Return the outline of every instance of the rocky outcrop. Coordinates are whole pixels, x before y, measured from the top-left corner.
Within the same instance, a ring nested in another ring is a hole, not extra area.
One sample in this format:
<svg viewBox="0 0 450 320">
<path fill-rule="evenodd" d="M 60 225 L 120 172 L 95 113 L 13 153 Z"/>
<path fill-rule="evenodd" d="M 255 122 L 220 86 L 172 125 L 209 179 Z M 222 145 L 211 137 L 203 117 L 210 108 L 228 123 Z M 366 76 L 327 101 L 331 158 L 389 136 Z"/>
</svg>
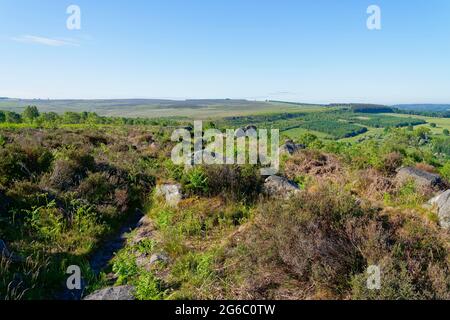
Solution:
<svg viewBox="0 0 450 320">
<path fill-rule="evenodd" d="M 135 245 L 147 239 L 149 239 L 153 237 L 155 228 L 153 223 L 150 218 L 146 215 L 144 215 L 140 220 L 137 225 L 136 228 L 132 237 L 128 239 L 128 243 L 131 245 Z"/>
<path fill-rule="evenodd" d="M 166 202 L 169 206 L 176 207 L 183 197 L 181 190 L 181 186 L 177 184 L 164 184 L 156 187 L 156 196 L 161 196 L 165 198 Z"/>
<path fill-rule="evenodd" d="M 166 263 L 170 260 L 169 259 L 164 253 L 157 253 L 159 254 L 154 254 L 151 256 L 149 261 L 150 265 L 152 265 L 156 263 Z"/>
<path fill-rule="evenodd" d="M 257 130 L 257 127 L 253 125 L 249 125 L 247 126 L 242 128 L 238 128 L 235 132 L 235 137 L 238 138 L 245 137 L 247 135 L 247 131 L 254 131 L 255 134 Z"/>
<path fill-rule="evenodd" d="M 431 173 L 418 169 L 414 167 L 405 167 L 398 170 L 395 180 L 398 184 L 402 184 L 411 180 L 414 181 L 419 188 L 427 189 L 442 190 L 445 188 L 445 184 L 439 175 Z"/>
<path fill-rule="evenodd" d="M 442 227 L 446 229 L 450 229 L 450 190 L 447 190 L 429 201 L 429 205 L 430 205 L 435 209 L 437 210 L 438 215 L 439 219 L 439 223 Z"/>
<path fill-rule="evenodd" d="M 278 197 L 285 198 L 291 196 L 296 193 L 300 191 L 299 187 L 293 182 L 283 177 L 273 175 L 269 177 L 265 180 L 264 187 L 264 193 L 271 197 Z"/>
<path fill-rule="evenodd" d="M 95 292 L 85 297 L 84 300 L 108 301 L 131 300 L 135 300 L 133 294 L 134 288 L 133 286 L 125 285 L 126 286 L 110 287 L 106 288 Z"/>
<path fill-rule="evenodd" d="M 252 130 L 256 131 L 257 129 L 258 128 L 254 125 L 249 125 L 244 128 L 245 131 Z"/>
<path fill-rule="evenodd" d="M 280 154 L 287 154 L 291 155 L 298 151 L 306 148 L 305 145 L 300 144 L 296 144 L 291 140 L 286 140 L 284 146 L 283 144 L 280 148 Z"/>
</svg>

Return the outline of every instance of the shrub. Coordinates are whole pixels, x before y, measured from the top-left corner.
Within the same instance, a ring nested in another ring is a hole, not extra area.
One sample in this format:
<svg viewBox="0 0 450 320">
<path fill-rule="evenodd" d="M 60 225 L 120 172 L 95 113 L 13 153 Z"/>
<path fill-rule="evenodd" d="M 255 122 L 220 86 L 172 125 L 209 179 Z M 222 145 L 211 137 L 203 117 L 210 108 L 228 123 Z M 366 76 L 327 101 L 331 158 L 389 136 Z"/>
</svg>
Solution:
<svg viewBox="0 0 450 320">
<path fill-rule="evenodd" d="M 50 177 L 50 182 L 52 186 L 60 190 L 65 191 L 79 183 L 82 179 L 84 175 L 85 169 L 76 162 L 72 160 L 56 160 L 53 171 Z"/>
<path fill-rule="evenodd" d="M 297 140 L 299 144 L 301 144 L 309 148 L 317 141 L 320 139 L 315 135 L 310 133 L 304 133 L 300 135 Z"/>
<path fill-rule="evenodd" d="M 13 180 L 25 178 L 27 175 L 26 167 L 25 169 L 24 165 L 26 162 L 26 156 L 21 149 L 16 146 L 9 145 L 5 148 L 0 148 L 0 184 L 9 185 Z"/>
<path fill-rule="evenodd" d="M 114 192 L 114 201 L 115 205 L 119 210 L 121 212 L 125 212 L 129 209 L 130 203 L 130 197 L 128 189 L 124 188 L 125 189 L 116 189 Z"/>
<path fill-rule="evenodd" d="M 208 195 L 210 196 L 221 195 L 235 201 L 251 201 L 255 200 L 262 190 L 263 180 L 257 168 L 252 166 L 213 166 L 204 166 L 204 171 L 207 178 L 208 186 Z"/>
<path fill-rule="evenodd" d="M 33 207 L 37 207 L 45 205 L 48 203 L 51 197 L 37 185 L 31 182 L 27 181 L 17 181 L 10 187 L 6 194 L 13 203 L 14 209 L 29 209 Z"/>
<path fill-rule="evenodd" d="M 107 178 L 104 174 L 100 173 L 89 173 L 86 178 L 82 180 L 78 188 L 78 191 L 81 197 L 89 201 L 89 203 L 96 204 L 106 200 L 107 197 L 109 196 L 113 189 L 113 186 L 108 182 Z"/>
<path fill-rule="evenodd" d="M 412 277 L 408 271 L 407 266 L 403 263 L 394 263 L 393 259 L 389 259 L 380 266 L 381 274 L 381 290 L 370 290 L 367 285 L 368 275 L 367 273 L 363 273 L 353 276 L 351 280 L 352 292 L 352 299 L 357 300 L 411 300 L 418 299 L 419 295 L 415 291 Z"/>
<path fill-rule="evenodd" d="M 27 220 L 25 224 L 30 226 L 31 230 L 33 236 L 39 239 L 46 241 L 53 241 L 57 239 L 62 233 L 65 227 L 64 219 L 60 211 L 55 207 L 55 202 L 51 202 L 45 206 L 34 208 L 30 210 L 25 211 L 27 215 Z"/>
<path fill-rule="evenodd" d="M 131 251 L 125 249 L 120 251 L 114 258 L 112 270 L 118 277 L 117 284 L 121 284 L 126 283 L 130 280 L 134 278 L 138 274 L 139 270 L 138 266 L 137 266 L 135 257 Z"/>
<path fill-rule="evenodd" d="M 448 255 L 445 240 L 435 228 L 427 224 L 418 216 L 399 211 L 389 213 L 389 223 L 385 224 L 383 232 L 388 236 L 387 246 L 381 251 L 381 255 L 376 259 L 371 260 L 368 264 L 376 264 L 380 266 L 381 272 L 381 290 L 367 290 L 366 285 L 367 274 L 358 274 L 351 280 L 353 299 L 450 299 L 450 281 Z"/>
<path fill-rule="evenodd" d="M 433 192 L 431 189 L 418 187 L 413 180 L 409 180 L 397 187 L 392 194 L 386 195 L 386 204 L 388 205 L 401 206 L 405 207 L 414 208 L 421 206 L 432 193 Z"/>
<path fill-rule="evenodd" d="M 440 170 L 440 172 L 441 176 L 449 182 L 450 182 L 450 161 L 449 161 L 444 164 L 444 165 Z"/>
<path fill-rule="evenodd" d="M 279 202 L 273 203 L 265 203 L 260 209 L 261 214 L 267 221 L 267 225 L 273 227 L 267 229 L 269 239 L 274 243 L 279 258 L 289 269 L 293 273 L 302 279 L 309 280 L 320 286 L 325 286 L 337 291 L 346 287 L 350 275 L 360 270 L 363 263 L 363 257 L 353 243 L 346 229 L 348 222 L 363 215 L 363 211 L 356 203 L 355 199 L 350 195 L 343 192 L 341 188 L 326 185 L 321 187 L 318 191 L 313 193 L 303 192 L 297 197 L 292 199 L 290 203 Z"/>
<path fill-rule="evenodd" d="M 5 112 L 5 122 L 10 123 L 21 123 L 22 121 L 21 115 L 15 112 L 7 112 L 9 111 Z"/>
<path fill-rule="evenodd" d="M 208 178 L 201 167 L 195 167 L 186 174 L 182 181 L 184 189 L 189 193 L 196 194 L 203 194 L 207 193 L 208 189 Z"/>
<path fill-rule="evenodd" d="M 23 149 L 16 145 L 9 144 L 5 147 L 0 147 L 0 184 L 9 185 L 13 180 L 17 180 L 27 178 L 32 178 L 40 173 L 45 172 L 50 168 L 53 158 L 50 152 L 41 148 L 28 147 Z"/>
<path fill-rule="evenodd" d="M 181 182 L 183 178 L 184 174 L 184 168 L 183 166 L 174 164 L 172 160 L 167 160 L 164 162 L 164 166 L 166 170 L 168 176 L 173 179 Z"/>
<path fill-rule="evenodd" d="M 258 233 L 254 233 L 250 247 L 255 262 L 265 259 L 281 263 L 287 274 L 294 274 L 307 286 L 313 285 L 317 295 L 323 288 L 333 293 L 333 297 L 345 297 L 350 291 L 353 299 L 448 299 L 450 292 L 450 269 L 446 236 L 432 224 L 427 223 L 417 214 L 396 209 L 378 213 L 374 209 L 357 204 L 350 194 L 333 185 L 320 185 L 308 192 L 304 191 L 288 202 L 262 203 L 259 209 L 261 217 L 258 221 Z M 382 290 L 368 290 L 366 284 L 368 278 L 367 269 L 368 265 L 378 265 L 381 269 Z M 274 248 L 273 257 L 267 253 L 265 258 L 260 256 L 259 248 Z"/>
<path fill-rule="evenodd" d="M 157 278 L 150 272 L 142 272 L 136 281 L 136 287 L 134 295 L 139 300 L 160 300 L 164 299 L 167 295 L 167 291 L 164 286 L 161 280 Z"/>
<path fill-rule="evenodd" d="M 189 253 L 180 258 L 175 264 L 172 269 L 171 276 L 173 279 L 192 289 L 206 285 L 212 281 L 215 275 L 213 268 L 214 264 L 214 258 L 215 256 L 213 252 L 208 252 L 204 253 Z"/>
<path fill-rule="evenodd" d="M 343 172 L 340 162 L 332 155 L 323 153 L 316 150 L 307 150 L 297 153 L 290 158 L 289 158 L 285 165 L 285 174 L 289 179 L 293 180 L 306 175 L 316 178 L 331 176 L 335 176 Z"/>
<path fill-rule="evenodd" d="M 73 145 L 68 145 L 60 149 L 55 152 L 55 159 L 59 160 L 74 161 L 79 167 L 83 167 L 87 171 L 94 171 L 95 167 L 95 161 L 90 149 L 82 147 L 77 147 Z"/>
<path fill-rule="evenodd" d="M 395 174 L 397 168 L 398 168 L 402 165 L 403 161 L 403 156 L 401 153 L 397 152 L 392 152 L 383 156 L 382 162 L 382 166 L 380 169 L 384 172 L 388 174 Z"/>
</svg>

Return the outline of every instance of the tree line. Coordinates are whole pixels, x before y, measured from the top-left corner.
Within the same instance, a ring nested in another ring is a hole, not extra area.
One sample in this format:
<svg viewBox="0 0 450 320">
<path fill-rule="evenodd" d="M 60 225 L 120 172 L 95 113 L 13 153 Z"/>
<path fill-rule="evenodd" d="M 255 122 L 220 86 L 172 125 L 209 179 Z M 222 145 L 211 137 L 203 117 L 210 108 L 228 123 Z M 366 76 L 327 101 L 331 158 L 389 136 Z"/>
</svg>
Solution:
<svg viewBox="0 0 450 320">
<path fill-rule="evenodd" d="M 0 110 L 0 123 L 19 124 L 48 125 L 73 124 L 94 124 L 117 125 L 173 125 L 175 124 L 173 120 L 165 119 L 131 118 L 121 117 L 109 117 L 101 116 L 94 112 L 73 112 L 69 111 L 59 114 L 55 112 L 40 112 L 36 106 L 27 106 L 21 114 L 13 111 L 4 111 Z"/>
</svg>

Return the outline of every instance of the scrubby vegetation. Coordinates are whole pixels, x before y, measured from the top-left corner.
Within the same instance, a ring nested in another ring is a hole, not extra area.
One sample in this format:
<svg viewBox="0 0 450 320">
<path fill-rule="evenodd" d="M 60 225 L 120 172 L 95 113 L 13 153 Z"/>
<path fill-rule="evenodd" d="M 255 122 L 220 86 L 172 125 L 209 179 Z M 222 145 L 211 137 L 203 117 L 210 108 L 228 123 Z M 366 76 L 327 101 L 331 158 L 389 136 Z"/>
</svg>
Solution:
<svg viewBox="0 0 450 320">
<path fill-rule="evenodd" d="M 26 263 L 7 264 L 1 271 L 0 293 L 4 296 L 13 298 L 15 294 L 26 298 L 44 298 L 61 288 L 61 282 L 64 278 L 66 265 L 71 264 L 86 265 L 89 257 L 107 236 L 114 232 L 136 209 L 144 206 L 148 194 L 155 184 L 155 173 L 158 169 L 153 162 L 158 153 L 158 147 L 145 131 L 76 130 L 57 129 L 49 130 L 24 129 L 24 130 L 3 130 L 2 135 L 4 142 L 0 148 L 0 197 L 1 201 L 0 238 L 8 243 L 10 249 L 23 257 L 28 257 Z M 10 283 L 15 281 L 21 284 L 12 291 Z M 26 270 L 18 279 L 17 268 Z M 145 142 L 134 143 L 142 137 Z"/>
<path fill-rule="evenodd" d="M 95 117 L 91 114 L 54 115 L 52 120 L 38 121 L 45 115 L 30 107 L 21 114 L 0 113 L 0 121 L 7 122 L 0 131 L 0 238 L 15 256 L 0 255 L 0 298 L 5 299 L 36 299 L 57 298 L 64 289 L 67 265 L 80 265 L 86 286 L 86 293 L 110 285 L 132 285 L 135 298 L 143 300 L 172 299 L 450 299 L 450 260 L 449 233 L 440 226 L 437 215 L 424 205 L 436 192 L 431 188 L 421 188 L 413 180 L 400 183 L 395 178 L 400 167 L 407 166 L 441 175 L 444 184 L 450 183 L 450 155 L 448 136 L 434 134 L 430 128 L 413 119 L 341 110 L 228 118 L 211 121 L 207 127 L 243 127 L 249 125 L 290 128 L 296 127 L 327 133 L 332 139 L 320 138 L 308 131 L 294 140 L 306 148 L 282 157 L 280 174 L 300 186 L 300 191 L 286 198 L 273 197 L 264 192 L 264 179 L 256 166 L 238 165 L 181 167 L 173 164 L 169 158 L 173 145 L 169 138 L 172 130 L 162 124 L 185 126 L 186 122 L 171 119 L 124 124 L 123 119 Z M 91 262 L 96 253 L 137 212 L 145 213 L 144 221 L 128 234 L 126 243 L 100 271 Z M 367 285 L 367 268 L 372 265 L 380 266 L 382 274 L 381 290 L 368 290 Z M 162 185 L 172 185 L 184 196 L 175 206 L 155 190 Z M 368 136 L 358 141 L 337 140 L 378 126 L 382 128 L 377 136 Z M 75 126 L 66 126 L 65 116 L 81 121 Z M 92 124 L 87 118 L 97 118 Z"/>
</svg>

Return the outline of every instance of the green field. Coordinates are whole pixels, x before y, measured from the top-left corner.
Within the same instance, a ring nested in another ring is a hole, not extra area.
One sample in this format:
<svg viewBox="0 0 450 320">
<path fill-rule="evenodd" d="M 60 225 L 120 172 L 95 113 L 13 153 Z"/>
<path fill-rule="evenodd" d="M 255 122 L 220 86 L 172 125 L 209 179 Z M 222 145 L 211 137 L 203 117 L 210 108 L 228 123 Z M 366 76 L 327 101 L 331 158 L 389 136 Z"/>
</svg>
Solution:
<svg viewBox="0 0 450 320">
<path fill-rule="evenodd" d="M 427 124 L 421 126 L 423 126 L 429 128 L 435 134 L 441 135 L 442 134 L 444 129 L 450 130 L 450 118 L 440 118 L 421 116 L 414 116 L 414 118 L 418 118 L 423 120 L 427 122 Z M 397 114 L 388 114 L 390 115 L 403 118 L 410 117 L 409 115 Z M 434 123 L 438 126 L 436 127 L 431 127 L 430 124 Z"/>
<path fill-rule="evenodd" d="M 340 140 L 355 141 L 362 137 L 369 137 L 381 132 L 386 128 L 392 128 L 405 127 L 410 125 L 417 126 L 426 124 L 425 120 L 415 117 L 395 117 L 388 114 L 384 115 L 376 114 L 368 114 L 354 113 L 345 109 L 336 109 L 329 111 L 304 113 L 291 118 L 282 120 L 274 119 L 269 123 L 262 123 L 266 126 L 279 128 L 285 135 L 293 139 L 297 139 L 302 135 L 307 132 L 315 134 L 320 138 Z"/>
<path fill-rule="evenodd" d="M 288 131 L 283 131 L 282 134 L 283 135 L 291 139 L 297 139 L 301 136 L 305 134 L 310 133 L 315 135 L 320 138 L 327 139 L 332 139 L 332 136 L 322 132 L 301 128 L 299 127 L 300 128 L 295 128 L 287 130 Z"/>
</svg>

